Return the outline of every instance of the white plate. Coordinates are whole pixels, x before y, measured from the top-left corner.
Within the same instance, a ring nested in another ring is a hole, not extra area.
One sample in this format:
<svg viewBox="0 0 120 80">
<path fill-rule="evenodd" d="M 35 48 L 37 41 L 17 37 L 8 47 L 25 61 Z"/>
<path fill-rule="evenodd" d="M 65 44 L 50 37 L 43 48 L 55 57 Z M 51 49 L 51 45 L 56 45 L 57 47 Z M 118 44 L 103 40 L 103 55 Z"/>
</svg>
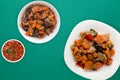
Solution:
<svg viewBox="0 0 120 80">
<path fill-rule="evenodd" d="M 17 22 L 19 31 L 24 38 L 31 42 L 36 43 L 43 43 L 47 42 L 51 40 L 55 37 L 59 30 L 60 26 L 60 18 L 59 14 L 57 10 L 54 6 L 51 6 L 53 5 L 49 3 L 44 1 L 33 1 L 29 3 L 24 6 L 21 10 L 18 16 L 18 21 Z M 34 4 L 38 4 L 45 5 L 51 9 L 52 11 L 53 9 L 53 13 L 54 12 L 56 17 L 57 23 L 54 30 L 53 29 L 53 33 L 52 33 L 48 36 L 43 37 L 45 38 L 39 39 L 35 37 L 26 36 L 25 33 L 25 32 L 20 26 L 22 16 L 27 8 L 31 5 L 33 5 Z"/>
<path fill-rule="evenodd" d="M 79 23 L 75 26 L 70 35 L 67 41 L 64 52 L 64 58 L 65 62 L 69 69 L 73 71 L 75 73 L 83 77 L 94 80 L 104 80 L 109 78 L 113 76 L 119 67 L 120 63 L 120 36 L 119 32 L 115 30 L 115 29 L 108 25 L 104 23 L 94 20 L 86 20 L 84 21 Z M 72 52 L 70 46 L 75 42 L 73 41 L 80 37 L 79 35 L 81 31 L 85 31 L 91 29 L 93 29 L 97 31 L 99 33 L 110 33 L 110 40 L 112 40 L 114 45 L 115 52 L 116 52 L 114 56 L 113 57 L 113 63 L 109 66 L 104 66 L 97 71 L 86 71 L 79 67 L 74 64 L 76 63 L 72 54 Z"/>
</svg>

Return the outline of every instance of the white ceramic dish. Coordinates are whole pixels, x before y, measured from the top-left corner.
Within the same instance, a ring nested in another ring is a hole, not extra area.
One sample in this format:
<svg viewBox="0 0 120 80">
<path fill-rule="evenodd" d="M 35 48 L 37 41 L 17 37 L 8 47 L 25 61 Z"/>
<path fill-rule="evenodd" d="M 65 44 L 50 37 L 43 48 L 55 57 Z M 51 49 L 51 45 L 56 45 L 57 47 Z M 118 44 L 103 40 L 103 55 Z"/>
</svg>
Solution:
<svg viewBox="0 0 120 80">
<path fill-rule="evenodd" d="M 9 62 L 14 63 L 18 62 L 23 59 L 23 58 L 25 54 L 25 48 L 23 44 L 23 43 L 16 39 L 11 39 L 9 40 L 8 40 L 2 45 L 1 52 L 4 59 Z M 3 51 L 2 52 L 4 45 L 8 42 L 10 41 L 16 41 L 20 43 L 23 47 L 24 51 L 22 57 L 19 59 L 15 61 L 12 61 L 8 59 L 4 56 Z"/>
<path fill-rule="evenodd" d="M 60 26 L 60 18 L 59 14 L 57 10 L 54 6 L 51 6 L 53 5 L 49 3 L 44 1 L 35 1 L 31 2 L 25 5 L 21 10 L 18 16 L 18 21 L 17 22 L 19 31 L 24 38 L 29 41 L 35 43 L 44 43 L 49 41 L 55 37 L 59 30 Z M 40 39 L 33 37 L 27 36 L 26 37 L 25 32 L 20 26 L 22 16 L 27 8 L 31 5 L 33 5 L 34 4 L 38 4 L 45 5 L 51 9 L 51 11 L 52 9 L 55 14 L 56 20 L 57 18 L 57 23 L 54 30 L 53 29 L 53 33 L 52 33 L 48 36 L 43 37 L 45 38 Z"/>
<path fill-rule="evenodd" d="M 108 25 L 104 23 L 94 20 L 87 20 L 83 21 L 77 24 L 72 31 L 66 43 L 66 44 L 64 52 L 64 59 L 66 64 L 70 70 L 71 70 L 75 73 L 83 77 L 94 80 L 105 80 L 113 76 L 119 67 L 120 63 L 120 48 L 119 50 L 120 46 L 120 36 L 119 32 L 115 30 L 115 29 Z M 86 71 L 79 67 L 74 64 L 76 63 L 72 54 L 72 52 L 70 48 L 70 46 L 75 42 L 73 41 L 80 37 L 79 34 L 81 31 L 85 31 L 91 29 L 93 29 L 97 31 L 99 33 L 110 33 L 110 41 L 111 39 L 114 45 L 115 52 L 116 52 L 114 56 L 113 57 L 113 63 L 109 66 L 104 66 L 97 71 Z"/>
</svg>

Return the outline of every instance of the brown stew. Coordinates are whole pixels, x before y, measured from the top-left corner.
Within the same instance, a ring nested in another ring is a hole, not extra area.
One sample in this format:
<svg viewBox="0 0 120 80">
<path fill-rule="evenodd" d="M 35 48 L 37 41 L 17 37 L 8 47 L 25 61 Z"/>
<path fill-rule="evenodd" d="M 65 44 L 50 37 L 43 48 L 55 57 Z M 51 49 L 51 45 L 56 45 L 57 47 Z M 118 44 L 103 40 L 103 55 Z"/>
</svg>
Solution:
<svg viewBox="0 0 120 80">
<path fill-rule="evenodd" d="M 28 36 L 40 38 L 46 37 L 44 36 L 48 35 L 53 32 L 53 31 L 55 27 L 57 22 L 56 19 L 54 12 L 48 7 L 44 5 L 36 4 L 37 5 L 32 5 L 28 7 L 22 17 L 21 23 L 21 27 L 27 32 L 25 34 Z"/>
</svg>

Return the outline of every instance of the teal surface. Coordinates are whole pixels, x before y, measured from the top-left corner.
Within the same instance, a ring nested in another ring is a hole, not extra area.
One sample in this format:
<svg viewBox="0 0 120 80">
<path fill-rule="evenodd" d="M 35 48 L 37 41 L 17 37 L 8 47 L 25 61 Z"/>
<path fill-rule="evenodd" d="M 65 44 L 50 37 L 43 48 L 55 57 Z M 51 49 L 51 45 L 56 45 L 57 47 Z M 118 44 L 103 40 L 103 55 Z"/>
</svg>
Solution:
<svg viewBox="0 0 120 80">
<path fill-rule="evenodd" d="M 93 19 L 101 21 L 106 23 L 114 27 L 119 33 L 120 31 L 120 0 L 44 0 L 54 5 L 57 9 L 61 17 L 61 27 L 56 37 L 49 42 L 42 44 L 35 44 L 28 41 L 22 37 L 18 30 L 17 25 L 17 17 L 19 12 L 24 5 L 32 1 L 33 0 L 0 0 L 0 48 L 4 42 L 9 39 L 13 38 L 22 41 L 25 46 L 26 50 L 25 56 L 24 57 L 20 62 L 16 63 L 10 63 L 4 60 L 1 54 L 0 55 L 0 80 L 88 80 L 78 75 L 77 75 L 70 70 L 69 70 L 64 61 L 64 48 L 68 37 L 71 31 L 78 22 L 88 19 Z M 118 70 L 109 80 L 119 80 L 120 76 L 120 67 Z"/>
</svg>

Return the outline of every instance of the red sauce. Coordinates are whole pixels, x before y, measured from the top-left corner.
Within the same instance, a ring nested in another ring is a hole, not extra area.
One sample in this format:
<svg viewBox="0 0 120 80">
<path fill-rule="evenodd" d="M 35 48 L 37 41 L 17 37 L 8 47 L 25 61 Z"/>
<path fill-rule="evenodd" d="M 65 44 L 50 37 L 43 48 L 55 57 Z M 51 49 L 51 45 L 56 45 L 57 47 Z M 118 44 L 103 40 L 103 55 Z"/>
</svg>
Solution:
<svg viewBox="0 0 120 80">
<path fill-rule="evenodd" d="M 5 58 L 11 61 L 16 61 L 20 59 L 23 55 L 24 53 L 24 49 L 21 43 L 15 40 L 10 40 L 12 41 L 9 41 L 6 43 L 5 44 L 3 47 L 2 51 Z"/>
</svg>

